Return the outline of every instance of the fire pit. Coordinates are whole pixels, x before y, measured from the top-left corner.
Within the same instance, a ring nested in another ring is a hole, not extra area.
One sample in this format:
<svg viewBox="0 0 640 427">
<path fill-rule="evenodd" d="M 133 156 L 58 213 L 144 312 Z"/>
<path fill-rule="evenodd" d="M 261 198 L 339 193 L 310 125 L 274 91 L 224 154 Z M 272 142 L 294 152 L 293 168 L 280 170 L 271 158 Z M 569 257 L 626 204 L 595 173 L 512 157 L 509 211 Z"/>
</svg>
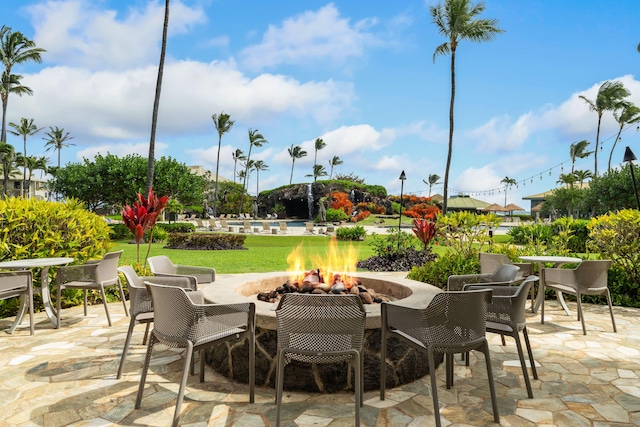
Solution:
<svg viewBox="0 0 640 427">
<path fill-rule="evenodd" d="M 215 303 L 227 304 L 251 301 L 256 303 L 256 384 L 273 387 L 275 383 L 275 374 L 277 343 L 275 304 L 257 300 L 257 294 L 273 290 L 287 282 L 292 274 L 285 272 L 216 276 L 216 282 L 202 289 L 206 299 Z M 352 378 L 347 378 L 348 372 L 346 363 L 313 366 L 292 362 L 285 372 L 285 389 L 327 392 L 332 392 L 352 388 Z M 425 307 L 440 289 L 431 285 L 402 278 L 394 273 L 359 273 L 351 273 L 366 287 L 408 306 Z M 411 382 L 429 373 L 429 365 L 426 355 L 392 338 L 388 344 L 387 371 L 387 387 L 393 387 Z M 248 382 L 247 356 L 248 346 L 245 340 L 224 342 L 207 350 L 206 361 L 217 371 L 239 382 Z M 379 304 L 366 305 L 367 311 L 364 352 L 364 390 L 379 389 L 379 383 L 381 324 Z"/>
</svg>

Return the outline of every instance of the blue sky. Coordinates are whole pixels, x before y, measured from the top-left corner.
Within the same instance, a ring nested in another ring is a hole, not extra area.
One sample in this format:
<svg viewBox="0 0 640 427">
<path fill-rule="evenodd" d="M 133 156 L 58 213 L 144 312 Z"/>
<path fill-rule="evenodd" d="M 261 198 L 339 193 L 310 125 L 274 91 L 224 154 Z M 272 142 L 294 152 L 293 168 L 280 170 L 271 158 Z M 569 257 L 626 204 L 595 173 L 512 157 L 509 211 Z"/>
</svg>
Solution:
<svg viewBox="0 0 640 427">
<path fill-rule="evenodd" d="M 436 0 L 357 1 L 172 0 L 168 49 L 159 117 L 156 156 L 171 156 L 189 165 L 201 165 L 215 172 L 218 139 L 210 115 L 224 111 L 236 122 L 232 131 L 223 137 L 219 174 L 233 177 L 232 153 L 238 148 L 248 152 L 248 129 L 258 129 L 270 143 L 252 152 L 252 159 L 266 162 L 270 170 L 260 172 L 260 191 L 289 183 L 292 163 L 286 148 L 301 144 L 309 156 L 296 161 L 293 182 L 308 182 L 313 164 L 315 138 L 322 137 L 328 146 L 318 153 L 318 162 L 326 166 L 335 154 L 345 161 L 334 172 L 352 173 L 397 195 L 400 191 L 399 172 L 406 170 L 405 193 L 428 195 L 424 182 L 432 172 L 444 177 L 447 147 L 450 76 L 449 57 L 432 58 L 435 48 L 446 40 L 438 33 L 428 9 Z M 554 188 L 559 174 L 570 170 L 569 145 L 584 138 L 595 144 L 597 117 L 578 95 L 594 99 L 598 88 L 605 80 L 620 80 L 632 93 L 628 99 L 640 106 L 639 2 L 635 0 L 487 0 L 484 17 L 497 19 L 504 32 L 491 42 L 479 44 L 463 41 L 458 48 L 454 146 L 449 193 L 463 192 L 486 201 L 505 203 L 501 181 L 506 175 L 519 183 L 507 192 L 507 202 L 529 207 L 522 197 Z M 161 0 L 7 0 L 0 2 L 1 23 L 25 34 L 46 50 L 42 63 L 15 67 L 34 96 L 9 98 L 8 122 L 32 117 L 39 127 L 60 126 L 71 134 L 76 145 L 62 150 L 62 163 L 73 162 L 102 153 L 147 155 L 164 6 Z M 603 118 L 598 170 L 605 171 L 618 125 L 609 112 Z M 634 126 L 624 131 L 613 155 L 612 167 L 619 167 L 626 144 L 640 155 L 640 134 Z M 44 132 L 28 140 L 28 154 L 44 154 Z M 593 157 L 576 162 L 576 169 L 593 169 Z M 21 139 L 9 135 L 8 142 L 21 147 Z M 256 192 L 255 172 L 248 190 Z M 442 184 L 432 190 L 442 193 Z"/>
</svg>

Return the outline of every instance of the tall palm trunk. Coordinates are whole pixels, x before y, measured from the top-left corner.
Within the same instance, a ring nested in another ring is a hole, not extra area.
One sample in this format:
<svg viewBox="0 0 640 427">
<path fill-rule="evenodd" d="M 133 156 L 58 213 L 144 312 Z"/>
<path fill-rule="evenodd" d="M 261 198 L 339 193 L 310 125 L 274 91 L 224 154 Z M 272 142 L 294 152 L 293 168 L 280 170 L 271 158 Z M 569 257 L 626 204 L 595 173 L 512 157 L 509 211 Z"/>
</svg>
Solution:
<svg viewBox="0 0 640 427">
<path fill-rule="evenodd" d="M 2 125 L 0 135 L 0 142 L 6 142 L 6 116 L 8 100 L 9 95 L 10 91 L 10 68 L 7 68 L 6 72 L 5 91 L 5 95 L 2 101 Z M 5 192 L 6 195 L 6 189 Z"/>
<path fill-rule="evenodd" d="M 218 216 L 217 205 L 218 200 L 219 178 L 219 167 L 220 159 L 221 141 L 222 135 L 223 134 L 219 133 L 219 138 L 217 155 L 216 168 L 216 176 L 214 196 L 213 209 L 213 215 L 217 217 Z"/>
<path fill-rule="evenodd" d="M 444 198 L 443 203 L 443 214 L 447 214 L 448 187 L 450 168 L 452 158 L 453 144 L 454 122 L 455 85 L 455 60 L 456 48 L 454 43 L 452 43 L 451 52 L 451 93 L 449 117 L 450 124 L 447 160 L 446 164 L 443 195 Z"/>
<path fill-rule="evenodd" d="M 167 37 L 168 29 L 170 0 L 165 0 L 165 11 L 163 29 L 161 51 L 156 86 L 152 117 L 151 131 L 149 147 L 148 163 L 145 194 L 148 194 L 153 185 L 153 181 L 155 165 L 155 140 L 159 107 L 162 84 L 163 71 L 166 52 Z"/>
<path fill-rule="evenodd" d="M 27 138 L 27 134 L 23 135 L 23 154 L 25 163 L 23 166 L 23 173 L 22 188 L 22 192 L 21 196 L 24 197 L 25 195 L 26 178 L 27 164 L 27 157 L 26 159 L 27 153 L 27 143 L 26 145 Z M 30 185 L 29 188 L 30 190 Z"/>
<path fill-rule="evenodd" d="M 597 159 L 598 157 L 599 141 L 600 129 L 601 123 L 602 113 L 598 113 L 598 123 L 597 128 L 596 141 L 594 155 L 594 174 L 593 172 L 594 177 L 597 177 L 598 173 L 598 163 Z"/>
</svg>

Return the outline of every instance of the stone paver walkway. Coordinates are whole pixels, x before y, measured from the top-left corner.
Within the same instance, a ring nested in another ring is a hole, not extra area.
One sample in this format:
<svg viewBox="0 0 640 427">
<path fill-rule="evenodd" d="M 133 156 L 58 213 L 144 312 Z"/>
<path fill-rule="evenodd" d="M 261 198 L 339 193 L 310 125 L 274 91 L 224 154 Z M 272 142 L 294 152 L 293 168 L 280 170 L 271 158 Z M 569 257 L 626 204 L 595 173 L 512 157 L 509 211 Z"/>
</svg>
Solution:
<svg viewBox="0 0 640 427">
<path fill-rule="evenodd" d="M 151 368 L 141 409 L 134 410 L 140 368 L 145 349 L 141 344 L 144 327 L 138 325 L 123 379 L 114 379 L 128 324 L 120 302 L 109 305 L 115 321 L 113 327 L 108 327 L 102 306 L 90 306 L 88 318 L 83 317 L 81 307 L 64 310 L 63 328 L 55 331 L 42 313 L 37 315 L 36 336 L 30 337 L 25 323 L 12 336 L 0 331 L 0 426 L 165 426 L 171 423 L 182 362 L 180 354 L 172 350 L 164 350 L 162 358 L 156 357 Z M 532 380 L 535 399 L 527 399 L 514 342 L 507 337 L 507 346 L 501 346 L 499 336 L 489 334 L 502 426 L 640 426 L 640 309 L 614 308 L 619 333 L 613 333 L 606 306 L 585 305 L 588 336 L 582 336 L 580 323 L 564 314 L 555 302 L 549 302 L 547 322 L 541 326 L 539 314 L 529 314 L 529 329 L 540 380 Z M 248 386 L 231 382 L 207 367 L 205 383 L 198 383 L 197 375 L 190 378 L 182 411 L 182 426 L 271 426 L 275 419 L 274 390 L 257 387 L 255 404 L 248 404 Z M 454 388 L 445 390 L 443 367 L 438 370 L 439 393 L 443 426 L 493 426 L 484 362 L 471 355 L 471 367 L 456 365 Z M 434 426 L 432 403 L 428 377 L 388 392 L 386 401 L 380 401 L 376 391 L 366 392 L 361 424 L 368 426 Z M 348 394 L 323 395 L 285 392 L 283 411 L 284 426 L 353 426 L 353 397 Z M 0 330 L 5 330 L 13 319 L 1 319 Z"/>
</svg>

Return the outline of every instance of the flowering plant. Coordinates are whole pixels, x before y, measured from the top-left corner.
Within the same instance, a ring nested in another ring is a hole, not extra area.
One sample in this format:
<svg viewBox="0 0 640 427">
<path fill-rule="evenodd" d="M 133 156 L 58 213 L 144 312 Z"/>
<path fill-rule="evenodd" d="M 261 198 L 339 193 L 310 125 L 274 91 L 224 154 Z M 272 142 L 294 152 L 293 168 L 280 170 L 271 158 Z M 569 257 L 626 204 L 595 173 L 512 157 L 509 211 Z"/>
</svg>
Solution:
<svg viewBox="0 0 640 427">
<path fill-rule="evenodd" d="M 137 262 L 140 263 L 140 244 L 148 231 L 152 231 L 159 216 L 169 199 L 169 195 L 158 198 L 153 192 L 151 188 L 146 199 L 141 193 L 137 193 L 138 200 L 134 202 L 132 208 L 127 204 L 122 212 L 123 222 L 133 234 L 137 245 Z M 149 247 L 147 251 L 148 258 L 152 240 L 150 232 L 149 243 Z"/>
<path fill-rule="evenodd" d="M 436 233 L 436 229 L 435 222 L 425 219 L 413 219 L 414 227 L 412 230 L 419 240 L 423 243 L 425 252 L 427 249 L 427 247 L 431 240 L 435 237 Z"/>
</svg>

